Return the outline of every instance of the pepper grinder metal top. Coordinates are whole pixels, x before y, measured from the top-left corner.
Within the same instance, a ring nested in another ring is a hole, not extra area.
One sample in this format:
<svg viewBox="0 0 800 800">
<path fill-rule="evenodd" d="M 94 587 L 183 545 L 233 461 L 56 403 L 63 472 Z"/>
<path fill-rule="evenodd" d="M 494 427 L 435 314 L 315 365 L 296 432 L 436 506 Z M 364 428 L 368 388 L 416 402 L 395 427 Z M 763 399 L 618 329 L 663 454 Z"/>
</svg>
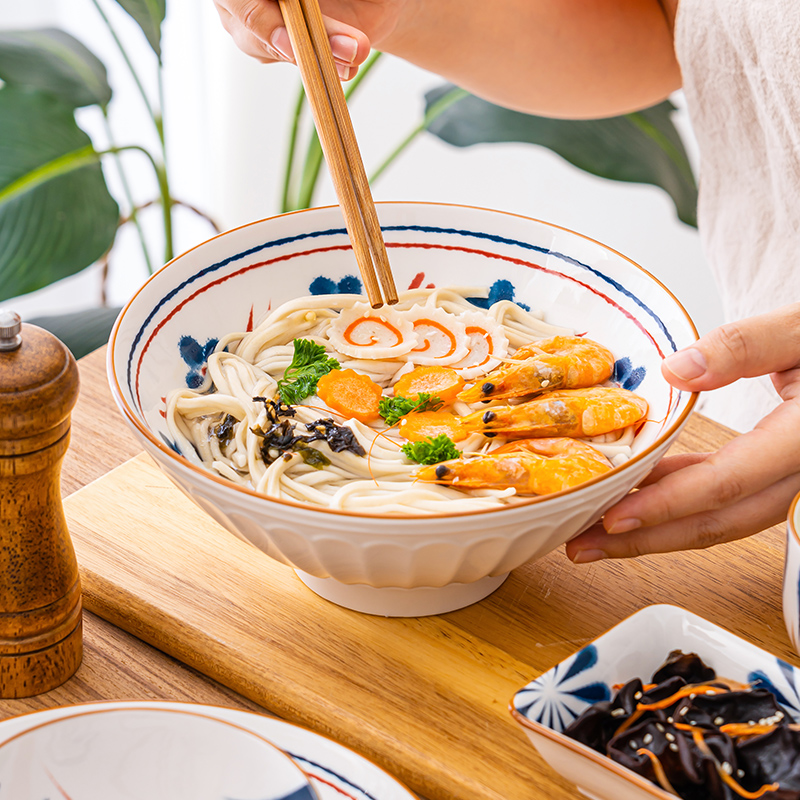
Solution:
<svg viewBox="0 0 800 800">
<path fill-rule="evenodd" d="M 22 341 L 20 333 L 21 329 L 21 320 L 18 314 L 12 311 L 0 310 L 0 351 L 8 351 L 17 349 L 21 344 Z"/>
<path fill-rule="evenodd" d="M 78 396 L 79 381 L 77 365 L 69 349 L 53 335 L 35 326 L 21 323 L 18 314 L 0 310 L 0 697 L 8 698 L 33 696 L 57 687 L 74 673 L 82 659 L 81 591 L 77 565 L 61 503 L 60 468 L 69 443 L 70 415 Z"/>
</svg>

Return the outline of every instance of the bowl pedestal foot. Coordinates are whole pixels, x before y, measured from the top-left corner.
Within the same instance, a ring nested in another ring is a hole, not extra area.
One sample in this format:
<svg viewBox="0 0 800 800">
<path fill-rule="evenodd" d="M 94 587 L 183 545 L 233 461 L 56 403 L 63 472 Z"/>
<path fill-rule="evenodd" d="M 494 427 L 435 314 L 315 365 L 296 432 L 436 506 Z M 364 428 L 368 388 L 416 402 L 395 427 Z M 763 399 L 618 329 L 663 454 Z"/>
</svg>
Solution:
<svg viewBox="0 0 800 800">
<path fill-rule="evenodd" d="M 416 617 L 440 614 L 456 610 L 480 601 L 496 590 L 507 579 L 508 573 L 495 577 L 486 577 L 469 584 L 455 583 L 440 587 L 401 588 L 397 587 L 378 588 L 361 584 L 345 584 L 330 578 L 318 578 L 302 571 L 294 570 L 305 585 L 321 597 L 345 608 L 374 615 L 389 617 Z"/>
</svg>

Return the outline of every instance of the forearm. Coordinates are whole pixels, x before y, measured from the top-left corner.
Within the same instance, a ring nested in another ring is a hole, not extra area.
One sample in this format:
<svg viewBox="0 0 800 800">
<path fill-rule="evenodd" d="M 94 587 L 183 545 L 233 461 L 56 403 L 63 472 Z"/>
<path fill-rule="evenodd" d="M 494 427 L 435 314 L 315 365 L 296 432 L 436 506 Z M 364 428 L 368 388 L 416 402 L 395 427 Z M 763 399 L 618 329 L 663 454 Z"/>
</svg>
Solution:
<svg viewBox="0 0 800 800">
<path fill-rule="evenodd" d="M 598 117 L 615 115 L 656 103 L 680 87 L 680 74 L 674 53 L 671 27 L 658 0 L 408 0 L 393 32 L 375 46 L 440 75 L 478 95 L 502 105 L 532 113 L 556 117 Z"/>
</svg>

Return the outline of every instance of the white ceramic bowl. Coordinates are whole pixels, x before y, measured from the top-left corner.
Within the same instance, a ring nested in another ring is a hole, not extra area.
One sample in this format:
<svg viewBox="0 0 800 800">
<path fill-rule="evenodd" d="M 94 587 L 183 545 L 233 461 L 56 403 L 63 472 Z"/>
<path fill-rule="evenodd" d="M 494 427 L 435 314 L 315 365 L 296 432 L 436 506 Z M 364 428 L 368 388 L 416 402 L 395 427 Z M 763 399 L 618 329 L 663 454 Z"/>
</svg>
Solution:
<svg viewBox="0 0 800 800">
<path fill-rule="evenodd" d="M 787 519 L 787 530 L 786 553 L 784 567 L 783 590 L 783 616 L 788 635 L 796 651 L 800 654 L 800 533 L 800 494 L 798 494 L 791 504 Z"/>
<path fill-rule="evenodd" d="M 696 340 L 696 329 L 682 306 L 665 287 L 632 261 L 594 241 L 564 229 L 516 215 L 468 207 L 417 203 L 386 203 L 378 210 L 398 289 L 421 285 L 481 285 L 491 287 L 489 301 L 507 298 L 546 312 L 546 321 L 572 328 L 605 344 L 618 357 L 614 379 L 644 396 L 650 403 L 649 419 L 636 438 L 634 457 L 619 468 L 577 488 L 492 511 L 399 518 L 319 508 L 266 498 L 192 465 L 176 452 L 164 421 L 164 398 L 169 390 L 195 382 L 216 340 L 291 298 L 309 294 L 361 290 L 354 259 L 338 207 L 314 209 L 267 219 L 224 233 L 179 256 L 150 278 L 121 312 L 110 339 L 108 369 L 112 392 L 125 418 L 166 474 L 219 523 L 277 560 L 293 567 L 308 586 L 329 600 L 360 611 L 389 616 L 413 616 L 441 613 L 478 601 L 498 587 L 511 569 L 545 554 L 584 530 L 644 478 L 683 428 L 697 396 L 672 390 L 659 373 L 662 357 Z"/>
<path fill-rule="evenodd" d="M 646 681 L 666 659 L 671 650 L 697 653 L 721 677 L 770 689 L 793 721 L 800 719 L 800 670 L 708 621 L 675 606 L 653 605 L 642 609 L 533 681 L 516 693 L 511 704 L 511 714 L 522 726 L 535 747 L 552 768 L 577 785 L 581 792 L 598 800 L 674 800 L 675 796 L 598 752 L 564 735 L 562 731 L 591 704 L 612 698 L 613 686 L 623 684 L 636 677 Z"/>
</svg>

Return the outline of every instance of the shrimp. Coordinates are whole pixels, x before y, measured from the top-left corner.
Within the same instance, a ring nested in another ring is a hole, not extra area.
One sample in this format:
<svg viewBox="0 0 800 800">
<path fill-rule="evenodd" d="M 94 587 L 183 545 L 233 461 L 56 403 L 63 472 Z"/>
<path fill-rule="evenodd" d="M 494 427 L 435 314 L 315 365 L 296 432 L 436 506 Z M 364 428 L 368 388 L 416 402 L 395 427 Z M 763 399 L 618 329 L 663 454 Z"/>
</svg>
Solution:
<svg viewBox="0 0 800 800">
<path fill-rule="evenodd" d="M 587 444 L 568 438 L 548 438 L 544 439 L 530 439 L 509 443 L 484 456 L 455 459 L 431 466 L 422 467 L 415 475 L 420 481 L 441 483 L 464 489 L 501 489 L 514 488 L 519 495 L 540 495 L 553 493 L 581 484 L 611 470 L 613 466 L 601 453 Z"/>
<path fill-rule="evenodd" d="M 503 399 L 562 389 L 582 388 L 596 385 L 609 379 L 613 371 L 615 359 L 609 350 L 595 341 L 580 337 L 556 336 L 549 339 L 535 342 L 517 349 L 510 360 L 485 375 L 482 383 L 472 385 L 460 393 L 458 399 L 470 403 L 491 399 Z"/>
<path fill-rule="evenodd" d="M 469 432 L 478 432 L 488 436 L 499 434 L 514 438 L 566 436 L 579 438 L 590 437 L 621 430 L 637 423 L 647 415 L 648 405 L 646 400 L 630 391 L 619 387 L 596 387 L 555 391 L 514 406 L 493 406 L 486 410 L 473 413 L 461 418 L 462 427 Z"/>
</svg>

